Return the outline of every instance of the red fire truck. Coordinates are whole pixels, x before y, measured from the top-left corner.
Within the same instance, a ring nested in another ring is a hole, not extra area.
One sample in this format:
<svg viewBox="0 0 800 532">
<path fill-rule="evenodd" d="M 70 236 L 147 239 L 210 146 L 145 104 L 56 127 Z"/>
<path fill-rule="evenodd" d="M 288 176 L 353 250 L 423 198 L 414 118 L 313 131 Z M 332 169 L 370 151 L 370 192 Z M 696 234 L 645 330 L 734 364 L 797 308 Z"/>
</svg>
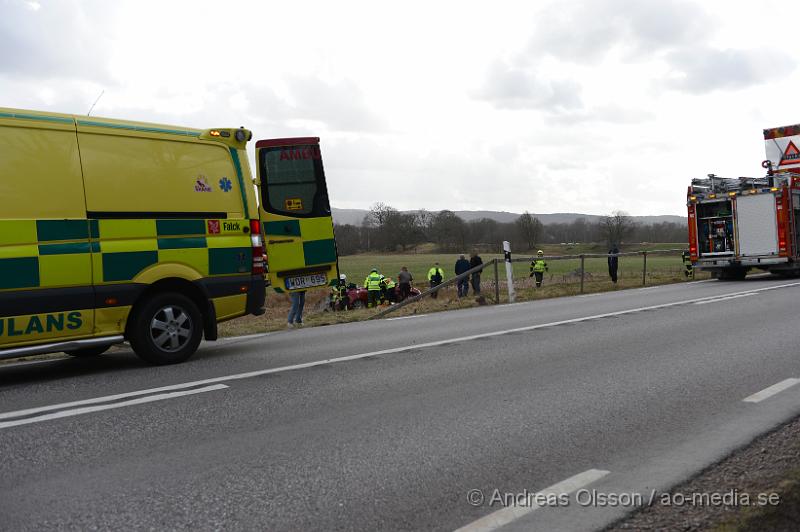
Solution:
<svg viewBox="0 0 800 532">
<path fill-rule="evenodd" d="M 722 178 L 712 174 L 703 179 L 693 179 L 687 196 L 689 235 L 689 249 L 692 262 L 696 270 L 709 271 L 719 279 L 743 279 L 751 267 L 787 276 L 800 275 L 800 165 L 800 125 L 764 130 L 767 158 L 762 165 L 767 171 L 767 176 L 758 178 Z"/>
</svg>

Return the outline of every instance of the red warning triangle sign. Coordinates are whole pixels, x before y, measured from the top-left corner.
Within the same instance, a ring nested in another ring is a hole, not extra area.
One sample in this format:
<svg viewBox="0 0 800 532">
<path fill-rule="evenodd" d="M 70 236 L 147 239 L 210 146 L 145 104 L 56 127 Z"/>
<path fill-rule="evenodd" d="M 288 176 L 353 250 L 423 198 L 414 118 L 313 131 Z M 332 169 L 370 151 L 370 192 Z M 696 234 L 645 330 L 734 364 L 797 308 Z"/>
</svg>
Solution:
<svg viewBox="0 0 800 532">
<path fill-rule="evenodd" d="M 800 152 L 793 142 L 794 141 L 790 141 L 784 152 L 781 160 L 779 164 L 781 166 L 785 165 L 800 164 Z"/>
</svg>

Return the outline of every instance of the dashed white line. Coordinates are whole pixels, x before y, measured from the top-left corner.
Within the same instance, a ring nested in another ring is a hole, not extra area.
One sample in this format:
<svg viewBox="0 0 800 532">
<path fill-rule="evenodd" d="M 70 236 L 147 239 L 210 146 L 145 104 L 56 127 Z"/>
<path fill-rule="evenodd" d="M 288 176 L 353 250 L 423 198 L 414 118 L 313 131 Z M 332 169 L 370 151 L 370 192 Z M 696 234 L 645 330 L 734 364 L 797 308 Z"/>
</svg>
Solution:
<svg viewBox="0 0 800 532">
<path fill-rule="evenodd" d="M 12 420 L 10 421 L 0 422 L 0 429 L 35 423 L 101 411 L 125 407 L 152 402 L 164 400 L 216 390 L 225 389 L 229 387 L 222 384 L 215 384 L 210 386 L 175 392 L 147 396 L 121 402 L 59 411 L 33 417 Z"/>
<path fill-rule="evenodd" d="M 457 530 L 456 532 L 486 532 L 495 530 L 540 508 L 540 506 L 533 503 L 528 506 L 509 506 L 494 512 Z M 554 495 L 569 494 L 598 480 L 608 475 L 610 471 L 590 469 L 542 490 L 536 493 L 543 495 Z"/>
<path fill-rule="evenodd" d="M 747 397 L 742 401 L 744 402 L 757 403 L 769 398 L 799 383 L 800 383 L 800 379 L 796 378 L 788 378 Z"/>
</svg>

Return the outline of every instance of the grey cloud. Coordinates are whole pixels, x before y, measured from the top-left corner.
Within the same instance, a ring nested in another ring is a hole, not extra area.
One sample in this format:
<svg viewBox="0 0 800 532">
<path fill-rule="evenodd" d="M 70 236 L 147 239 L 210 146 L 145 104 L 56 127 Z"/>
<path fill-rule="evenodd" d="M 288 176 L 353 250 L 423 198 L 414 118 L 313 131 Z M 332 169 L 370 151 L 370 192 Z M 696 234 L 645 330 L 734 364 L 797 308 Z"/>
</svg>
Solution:
<svg viewBox="0 0 800 532">
<path fill-rule="evenodd" d="M 703 46 L 672 52 L 665 57 L 673 70 L 673 76 L 669 81 L 669 87 L 693 93 L 704 93 L 724 89 L 739 89 L 763 83 L 789 74 L 796 66 L 796 62 L 786 54 L 772 49 L 751 50 L 719 49 Z"/>
<path fill-rule="evenodd" d="M 626 125 L 643 123 L 654 119 L 655 115 L 648 111 L 640 109 L 630 108 L 612 104 L 599 106 L 592 108 L 560 113 L 558 116 L 560 123 L 567 125 L 590 123 L 602 123 L 620 125 Z"/>
<path fill-rule="evenodd" d="M 386 129 L 386 125 L 383 119 L 371 111 L 364 100 L 364 95 L 359 86 L 349 79 L 334 83 L 327 83 L 315 78 L 306 77 L 290 79 L 289 83 L 292 99 L 296 101 L 291 113 L 294 117 L 324 122 L 331 129 L 341 131 L 382 131 Z"/>
<path fill-rule="evenodd" d="M 601 59 L 614 48 L 620 48 L 629 58 L 640 58 L 676 47 L 682 47 L 704 39 L 712 25 L 708 15 L 696 4 L 681 0 L 666 0 L 655 2 L 646 2 L 638 0 L 588 0 L 569 5 L 558 4 L 543 11 L 535 22 L 534 31 L 527 50 L 520 59 L 533 58 L 546 54 L 554 57 L 579 63 L 590 63 Z"/>
<path fill-rule="evenodd" d="M 540 77 L 530 69 L 516 67 L 497 61 L 490 69 L 484 87 L 474 95 L 478 98 L 491 102 L 496 108 L 515 109 L 548 109 L 555 112 L 560 111 L 581 108 L 580 87 L 577 83 L 571 80 L 551 80 Z"/>
<path fill-rule="evenodd" d="M 3 52 L 0 56 L 0 73 L 37 78 L 80 78 L 96 81 L 108 81 L 110 77 L 107 67 L 109 61 L 107 39 L 99 28 L 88 20 L 108 20 L 107 12 L 113 9 L 113 2 L 94 1 L 84 2 L 73 1 L 53 2 L 43 2 L 38 10 L 31 9 L 26 2 L 4 0 L 0 6 L 0 48 Z"/>
</svg>

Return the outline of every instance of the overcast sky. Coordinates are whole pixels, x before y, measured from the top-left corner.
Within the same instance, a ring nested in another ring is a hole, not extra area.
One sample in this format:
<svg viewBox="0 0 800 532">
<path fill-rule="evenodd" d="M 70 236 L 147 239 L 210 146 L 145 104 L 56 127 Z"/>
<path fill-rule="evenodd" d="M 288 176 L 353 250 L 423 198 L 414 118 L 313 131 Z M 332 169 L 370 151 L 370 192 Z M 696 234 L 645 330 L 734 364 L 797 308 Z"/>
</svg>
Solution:
<svg viewBox="0 0 800 532">
<path fill-rule="evenodd" d="M 85 114 L 101 91 L 105 91 L 92 115 L 206 128 L 248 126 L 255 137 L 320 136 L 333 207 L 367 208 L 378 200 L 401 209 L 493 210 L 605 214 L 620 208 L 634 215 L 685 214 L 685 192 L 690 179 L 712 173 L 728 177 L 762 175 L 763 128 L 800 122 L 798 53 L 795 35 L 800 16 L 800 3 L 789 0 L 735 1 L 642 0 L 532 1 L 293 2 L 0 0 L 0 106 Z"/>
</svg>

